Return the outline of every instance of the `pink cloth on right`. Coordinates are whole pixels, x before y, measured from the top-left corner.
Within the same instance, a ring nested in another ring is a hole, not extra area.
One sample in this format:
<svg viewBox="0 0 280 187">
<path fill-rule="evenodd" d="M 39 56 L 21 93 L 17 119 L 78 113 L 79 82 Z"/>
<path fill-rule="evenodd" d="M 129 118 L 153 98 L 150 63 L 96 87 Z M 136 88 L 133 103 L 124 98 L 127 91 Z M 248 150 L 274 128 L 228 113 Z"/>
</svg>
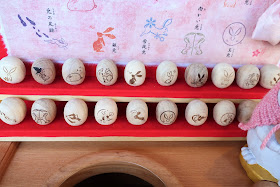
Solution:
<svg viewBox="0 0 280 187">
<path fill-rule="evenodd" d="M 239 128 L 243 130 L 249 130 L 258 126 L 270 125 L 274 125 L 276 126 L 272 129 L 264 140 L 261 146 L 262 150 L 264 148 L 271 137 L 276 131 L 280 129 L 280 104 L 279 100 L 280 98 L 279 94 L 280 86 L 280 81 L 274 88 L 270 90 L 256 107 L 249 122 L 244 124 L 242 123 L 239 124 Z"/>
<path fill-rule="evenodd" d="M 261 40 L 266 41 L 273 45 L 279 44 L 280 40 L 280 0 L 278 0 L 272 4 L 261 16 L 258 20 L 256 27 L 253 33 L 252 38 L 256 40 Z"/>
</svg>

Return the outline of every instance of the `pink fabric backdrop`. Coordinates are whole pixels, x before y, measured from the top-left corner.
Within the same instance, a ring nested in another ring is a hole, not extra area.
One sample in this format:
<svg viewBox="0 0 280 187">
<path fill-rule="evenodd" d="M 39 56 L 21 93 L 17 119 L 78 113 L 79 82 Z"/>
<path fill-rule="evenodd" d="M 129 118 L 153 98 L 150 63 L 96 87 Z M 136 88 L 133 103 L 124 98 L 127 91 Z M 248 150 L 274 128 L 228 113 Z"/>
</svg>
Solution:
<svg viewBox="0 0 280 187">
<path fill-rule="evenodd" d="M 63 0 L 59 1 L 53 0 L 43 1 L 23 0 L 25 1 L 10 0 L 0 3 L 0 12 L 2 33 L 9 55 L 13 55 L 28 61 L 43 57 L 51 59 L 58 62 L 62 62 L 71 57 L 75 57 L 89 63 L 94 63 L 104 58 L 108 58 L 121 63 L 136 59 L 140 60 L 146 63 L 158 63 L 164 60 L 169 60 L 179 63 L 193 63 L 198 62 L 209 64 L 224 62 L 235 64 L 277 64 L 280 58 L 280 44 L 274 47 L 266 42 L 252 40 L 251 36 L 259 17 L 274 1 L 252 0 L 221 0 L 217 1 L 203 0 L 109 0 Z"/>
</svg>

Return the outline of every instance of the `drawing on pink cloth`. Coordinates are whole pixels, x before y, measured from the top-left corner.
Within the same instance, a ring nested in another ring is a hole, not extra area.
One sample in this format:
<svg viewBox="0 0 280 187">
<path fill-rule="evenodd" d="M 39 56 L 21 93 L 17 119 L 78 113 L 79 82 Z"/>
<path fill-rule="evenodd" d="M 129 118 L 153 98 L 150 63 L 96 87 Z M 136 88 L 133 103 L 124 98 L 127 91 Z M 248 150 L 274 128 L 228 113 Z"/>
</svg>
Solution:
<svg viewBox="0 0 280 187">
<path fill-rule="evenodd" d="M 112 31 L 113 30 L 115 29 L 111 27 L 110 27 L 106 29 L 103 33 L 97 32 L 98 39 L 93 43 L 93 47 L 94 51 L 99 52 L 105 52 L 102 49 L 105 44 L 103 37 L 104 36 L 106 36 L 111 39 L 115 39 L 116 37 L 112 34 L 106 34 L 104 33 L 108 33 Z"/>
<path fill-rule="evenodd" d="M 154 34 L 154 38 L 159 39 L 160 39 L 161 42 L 163 42 L 165 38 L 168 34 L 168 30 L 167 26 L 171 24 L 172 23 L 172 19 L 168 19 L 163 23 L 162 27 L 157 27 L 156 24 L 156 20 L 154 20 L 151 16 L 151 18 L 146 20 L 147 24 L 145 25 L 144 26 L 145 30 L 144 31 L 140 36 L 142 37 L 143 35 L 150 34 L 150 32 L 153 36 Z"/>
<path fill-rule="evenodd" d="M 258 49 L 252 52 L 252 54 L 253 52 L 252 57 L 258 57 L 260 55 L 264 54 L 265 50 L 261 49 Z"/>
<path fill-rule="evenodd" d="M 242 42 L 245 37 L 246 33 L 246 28 L 244 24 L 239 22 L 235 22 L 233 23 L 232 23 L 225 28 L 222 38 L 223 38 L 224 43 L 230 46 L 233 46 L 238 44 Z"/>
<path fill-rule="evenodd" d="M 35 32 L 37 36 L 38 37 L 42 39 L 43 39 L 43 41 L 50 44 L 54 44 L 58 46 L 60 48 L 67 49 L 68 43 L 62 38 L 58 39 L 60 38 L 51 38 L 46 34 L 41 32 L 36 26 L 37 26 L 35 22 L 29 18 L 27 16 L 26 19 L 30 24 L 35 31 Z M 18 14 L 18 18 L 20 21 L 23 27 L 25 27 L 27 26 L 27 22 L 25 22 L 23 18 Z"/>
<path fill-rule="evenodd" d="M 189 33 L 185 36 L 184 41 L 186 42 L 186 46 L 181 52 L 182 54 L 186 54 L 186 56 L 189 52 L 191 56 L 192 55 L 194 54 L 197 55 L 200 55 L 204 52 L 201 50 L 201 46 L 203 42 L 204 44 L 205 38 L 204 34 L 200 33 L 196 33 L 190 32 L 192 33 Z"/>
<path fill-rule="evenodd" d="M 236 0 L 225 0 L 224 5 L 224 7 L 229 7 L 234 8 L 236 4 Z"/>
<path fill-rule="evenodd" d="M 94 1 L 95 0 L 69 0 L 67 4 L 67 8 L 71 11 L 75 11 L 86 12 L 90 11 L 96 8 L 97 6 Z"/>
</svg>

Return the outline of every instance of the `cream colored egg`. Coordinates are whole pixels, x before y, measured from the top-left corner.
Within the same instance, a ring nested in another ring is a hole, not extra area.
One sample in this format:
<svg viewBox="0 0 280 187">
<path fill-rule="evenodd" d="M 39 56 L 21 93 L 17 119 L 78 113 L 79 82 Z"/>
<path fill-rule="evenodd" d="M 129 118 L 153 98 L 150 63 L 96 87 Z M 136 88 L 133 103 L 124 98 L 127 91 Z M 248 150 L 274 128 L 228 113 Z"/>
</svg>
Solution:
<svg viewBox="0 0 280 187">
<path fill-rule="evenodd" d="M 158 103 L 156 109 L 156 117 L 158 122 L 163 125 L 170 125 L 176 121 L 178 114 L 178 110 L 177 106 L 174 102 L 167 100 L 163 100 Z"/>
<path fill-rule="evenodd" d="M 159 84 L 163 86 L 168 86 L 172 85 L 176 82 L 178 75 L 178 69 L 175 63 L 174 63 L 170 61 L 162 61 L 158 66 L 156 72 L 156 79 Z"/>
<path fill-rule="evenodd" d="M 233 68 L 230 64 L 224 63 L 220 63 L 216 65 L 215 66 L 212 71 L 211 75 L 212 81 L 215 86 L 219 88 L 226 88 L 230 86 L 233 82 L 235 78 L 235 72 Z"/>
<path fill-rule="evenodd" d="M 239 68 L 236 74 L 236 82 L 239 87 L 245 89 L 250 89 L 256 86 L 259 81 L 260 76 L 260 72 L 258 68 L 254 65 L 248 64 L 250 65 L 245 65 Z"/>
<path fill-rule="evenodd" d="M 257 104 L 257 102 L 250 100 L 245 100 L 243 101 L 238 105 L 237 110 L 237 120 L 241 123 L 247 123 L 250 119 L 253 112 Z"/>
<path fill-rule="evenodd" d="M 145 80 L 146 76 L 146 72 L 145 65 L 141 62 L 137 60 L 133 60 L 128 63 L 125 68 L 124 73 L 125 80 L 127 83 L 128 84 L 132 86 L 139 86 L 143 84 Z"/>
<path fill-rule="evenodd" d="M 98 101 L 95 106 L 94 112 L 95 118 L 98 123 L 102 125 L 110 125 L 114 123 L 116 121 L 118 113 L 118 108 L 116 103 L 114 100 L 107 98 L 105 98 Z"/>
<path fill-rule="evenodd" d="M 23 121 L 26 115 L 27 110 L 25 102 L 22 99 L 13 97 L 9 97 L 2 100 L 2 102 L 0 104 L 0 116 L 1 120 L 7 124 L 11 125 L 15 125 L 18 124 Z"/>
<path fill-rule="evenodd" d="M 140 100 L 136 99 L 138 100 L 133 100 L 128 103 L 126 110 L 126 117 L 129 122 L 130 123 L 134 125 L 141 125 L 145 123 L 147 121 L 148 117 L 148 107 L 146 103 L 142 100 Z"/>
<path fill-rule="evenodd" d="M 65 82 L 71 85 L 76 85 L 80 84 L 84 81 L 86 74 L 85 67 L 82 61 L 78 59 L 72 58 L 65 61 L 62 67 L 62 75 Z"/>
<path fill-rule="evenodd" d="M 19 58 L 11 56 L 7 56 L 9 57 L 4 57 L 0 62 L 0 75 L 1 79 L 8 83 L 12 83 L 13 84 L 22 82 L 24 80 L 26 73 L 26 69 L 24 64 Z"/>
<path fill-rule="evenodd" d="M 208 108 L 206 104 L 202 101 L 198 100 L 192 100 L 187 106 L 185 112 L 185 117 L 188 123 L 194 126 L 198 126 L 203 124 L 207 119 L 208 115 Z"/>
<path fill-rule="evenodd" d="M 280 78 L 280 69 L 279 67 L 275 65 L 270 64 L 268 65 L 264 65 L 260 70 L 260 85 L 265 88 L 270 89 L 272 88 L 279 82 Z"/>
<path fill-rule="evenodd" d="M 54 64 L 51 60 L 42 58 L 41 59 L 37 59 L 32 65 L 31 69 L 31 73 L 35 81 L 41 84 L 48 85 L 46 84 L 50 84 L 55 80 L 56 74 L 56 72 Z"/>
<path fill-rule="evenodd" d="M 221 125 L 222 126 L 226 126 L 232 123 L 236 115 L 236 110 L 235 106 L 231 101 L 227 100 L 224 100 L 219 102 L 214 106 L 213 113 L 213 117 L 217 124 Z"/>
<path fill-rule="evenodd" d="M 109 86 L 109 85 L 113 85 L 117 80 L 118 76 L 118 70 L 116 65 L 113 61 L 104 59 L 105 60 L 100 61 L 97 66 L 96 71 L 96 76 L 98 80 L 101 84 Z"/>
<path fill-rule="evenodd" d="M 64 108 L 64 118 L 67 123 L 72 126 L 79 126 L 81 125 L 87 120 L 88 116 L 88 109 L 87 105 L 83 100 L 79 99 L 70 99 L 66 104 Z"/>
<path fill-rule="evenodd" d="M 192 64 L 187 67 L 185 71 L 185 80 L 188 85 L 192 87 L 200 87 L 204 85 L 207 81 L 208 77 L 208 71 L 205 65 L 198 63 L 194 64 Z"/>
<path fill-rule="evenodd" d="M 49 124 L 55 119 L 57 111 L 56 105 L 54 101 L 49 99 L 37 99 L 33 104 L 31 110 L 31 114 L 32 118 L 37 124 L 42 125 L 47 125 Z"/>
</svg>

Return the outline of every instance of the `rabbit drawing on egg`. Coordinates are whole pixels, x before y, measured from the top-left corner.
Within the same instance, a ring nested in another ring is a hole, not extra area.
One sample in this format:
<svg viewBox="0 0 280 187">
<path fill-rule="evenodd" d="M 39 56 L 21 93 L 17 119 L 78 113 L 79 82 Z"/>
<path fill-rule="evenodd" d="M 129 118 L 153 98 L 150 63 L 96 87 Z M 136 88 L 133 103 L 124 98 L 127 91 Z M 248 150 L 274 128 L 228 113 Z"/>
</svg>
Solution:
<svg viewBox="0 0 280 187">
<path fill-rule="evenodd" d="M 7 81 L 12 81 L 12 77 L 11 74 L 16 71 L 16 68 L 18 67 L 15 67 L 11 69 L 8 71 L 9 70 L 5 67 L 3 67 L 3 71 L 7 74 L 5 78 L 4 76 L 4 80 Z"/>
</svg>

